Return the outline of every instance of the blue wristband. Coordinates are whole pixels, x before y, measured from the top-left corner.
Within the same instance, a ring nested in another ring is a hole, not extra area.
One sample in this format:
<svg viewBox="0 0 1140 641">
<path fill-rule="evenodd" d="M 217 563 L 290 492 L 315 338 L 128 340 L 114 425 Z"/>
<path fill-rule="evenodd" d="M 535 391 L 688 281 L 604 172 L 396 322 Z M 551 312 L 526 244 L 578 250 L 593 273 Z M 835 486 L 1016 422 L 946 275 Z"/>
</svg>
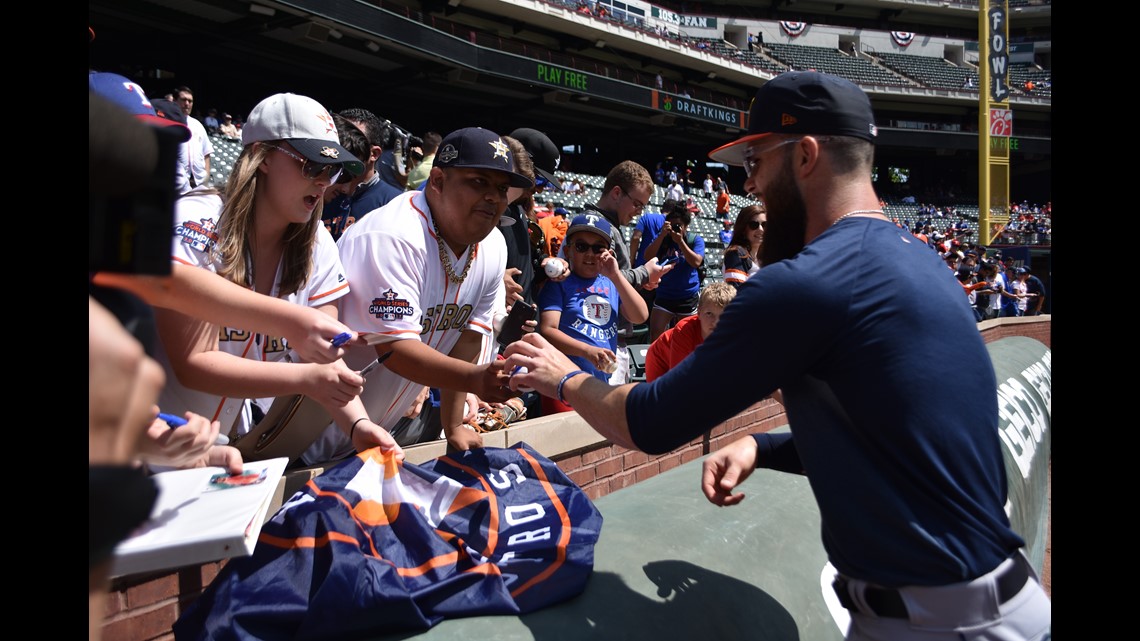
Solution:
<svg viewBox="0 0 1140 641">
<path fill-rule="evenodd" d="M 573 377 L 582 374 L 590 374 L 583 370 L 579 369 L 570 372 L 563 376 L 557 386 L 556 393 L 557 398 L 562 404 L 570 405 L 565 399 L 563 395 L 563 388 L 566 382 Z"/>
</svg>

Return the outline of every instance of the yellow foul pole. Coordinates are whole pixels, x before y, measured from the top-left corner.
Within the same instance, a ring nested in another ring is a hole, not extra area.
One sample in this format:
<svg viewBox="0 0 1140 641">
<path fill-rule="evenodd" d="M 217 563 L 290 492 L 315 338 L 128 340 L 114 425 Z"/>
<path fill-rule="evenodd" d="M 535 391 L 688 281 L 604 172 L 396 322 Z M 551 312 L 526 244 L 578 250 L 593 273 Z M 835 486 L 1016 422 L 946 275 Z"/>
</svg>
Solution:
<svg viewBox="0 0 1140 641">
<path fill-rule="evenodd" d="M 1008 14 L 1006 0 L 985 0 L 979 8 L 979 78 L 979 243 L 989 245 L 1001 232 L 1009 221 L 1009 167 L 1010 139 L 1012 135 L 1012 112 L 1009 106 L 1009 63 Z"/>
</svg>

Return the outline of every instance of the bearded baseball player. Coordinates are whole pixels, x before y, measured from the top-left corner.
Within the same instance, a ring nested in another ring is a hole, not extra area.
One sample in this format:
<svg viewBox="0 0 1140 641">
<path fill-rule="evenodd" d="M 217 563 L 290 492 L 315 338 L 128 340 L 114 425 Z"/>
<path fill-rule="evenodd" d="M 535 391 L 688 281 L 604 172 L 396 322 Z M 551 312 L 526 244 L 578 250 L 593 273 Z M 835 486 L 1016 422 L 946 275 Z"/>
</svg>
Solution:
<svg viewBox="0 0 1140 641">
<path fill-rule="evenodd" d="M 515 171 L 515 161 L 507 144 L 493 131 L 474 127 L 454 131 L 442 141 L 423 192 L 407 192 L 348 228 L 338 242 L 341 259 L 353 290 L 340 301 L 340 319 L 355 331 L 372 335 L 377 344 L 355 346 L 346 353 L 345 363 L 359 371 L 380 356 L 387 360 L 368 376 L 361 398 L 371 420 L 390 429 L 427 386 L 442 389 L 441 420 L 448 443 L 458 451 L 482 446 L 481 436 L 463 423 L 466 392 L 472 392 L 488 402 L 503 402 L 515 394 L 505 387 L 500 362 L 493 362 L 493 312 L 496 299 L 501 298 L 507 249 L 500 234 L 491 234 L 506 208 L 509 187 L 531 188 L 532 180 Z M 306 463 L 335 460 L 354 451 L 350 440 L 334 427 L 327 430 L 302 457 Z M 405 435 L 404 442 L 423 440 L 418 435 Z"/>
</svg>

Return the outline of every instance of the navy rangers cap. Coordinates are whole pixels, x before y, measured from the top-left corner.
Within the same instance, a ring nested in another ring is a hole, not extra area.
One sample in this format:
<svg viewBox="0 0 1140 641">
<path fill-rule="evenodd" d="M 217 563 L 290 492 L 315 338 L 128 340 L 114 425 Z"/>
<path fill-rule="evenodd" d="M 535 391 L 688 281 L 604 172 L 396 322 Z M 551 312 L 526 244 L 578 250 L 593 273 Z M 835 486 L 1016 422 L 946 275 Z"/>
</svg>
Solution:
<svg viewBox="0 0 1140 641">
<path fill-rule="evenodd" d="M 188 141 L 191 135 L 184 116 L 180 121 L 157 114 L 154 106 L 140 86 L 127 78 L 117 74 L 101 72 L 89 72 L 89 90 L 116 104 L 138 119 L 172 133 L 182 142 Z"/>
<path fill-rule="evenodd" d="M 496 170 L 508 174 L 510 186 L 526 189 L 532 188 L 534 184 L 530 178 L 517 172 L 512 152 L 509 147 L 497 133 L 478 127 L 470 127 L 457 130 L 447 135 L 441 142 L 432 167 L 449 168 L 470 168 Z"/>
<path fill-rule="evenodd" d="M 365 170 L 364 164 L 340 144 L 339 135 L 332 117 L 326 109 L 312 98 L 290 93 L 280 93 L 265 98 L 254 107 L 241 131 L 241 140 L 243 147 L 257 142 L 286 141 L 307 159 L 320 164 L 342 164 L 349 173 L 360 176 Z"/>
<path fill-rule="evenodd" d="M 590 213 L 592 214 L 581 214 L 574 217 L 570 223 L 565 238 L 569 238 L 578 232 L 587 231 L 597 234 L 605 238 L 608 243 L 612 244 L 611 229 L 610 223 L 603 217 L 599 215 Z"/>
<path fill-rule="evenodd" d="M 817 72 L 786 72 L 772 79 L 759 88 L 751 104 L 747 135 L 710 152 L 709 156 L 712 160 L 736 166 L 743 166 L 743 155 L 748 143 L 772 134 L 788 134 L 848 136 L 862 139 L 873 143 L 878 133 L 869 97 L 859 86 L 843 78 Z"/>
</svg>

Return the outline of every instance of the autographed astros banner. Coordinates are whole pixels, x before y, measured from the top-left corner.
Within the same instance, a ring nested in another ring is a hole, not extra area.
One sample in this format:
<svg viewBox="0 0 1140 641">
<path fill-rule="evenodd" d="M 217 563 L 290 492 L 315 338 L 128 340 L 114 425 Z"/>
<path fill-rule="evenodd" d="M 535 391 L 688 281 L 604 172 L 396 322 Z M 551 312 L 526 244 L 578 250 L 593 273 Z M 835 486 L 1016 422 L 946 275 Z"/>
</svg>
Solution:
<svg viewBox="0 0 1140 641">
<path fill-rule="evenodd" d="M 523 614 L 579 595 L 593 569 L 593 551 L 603 519 L 588 497 L 553 463 L 522 442 L 510 448 L 487 448 L 450 454 L 423 465 L 400 464 L 374 447 L 314 478 L 265 524 L 253 556 L 232 560 L 174 626 L 176 639 L 346 639 L 402 631 L 427 629 L 446 618 L 494 614 Z"/>
</svg>

